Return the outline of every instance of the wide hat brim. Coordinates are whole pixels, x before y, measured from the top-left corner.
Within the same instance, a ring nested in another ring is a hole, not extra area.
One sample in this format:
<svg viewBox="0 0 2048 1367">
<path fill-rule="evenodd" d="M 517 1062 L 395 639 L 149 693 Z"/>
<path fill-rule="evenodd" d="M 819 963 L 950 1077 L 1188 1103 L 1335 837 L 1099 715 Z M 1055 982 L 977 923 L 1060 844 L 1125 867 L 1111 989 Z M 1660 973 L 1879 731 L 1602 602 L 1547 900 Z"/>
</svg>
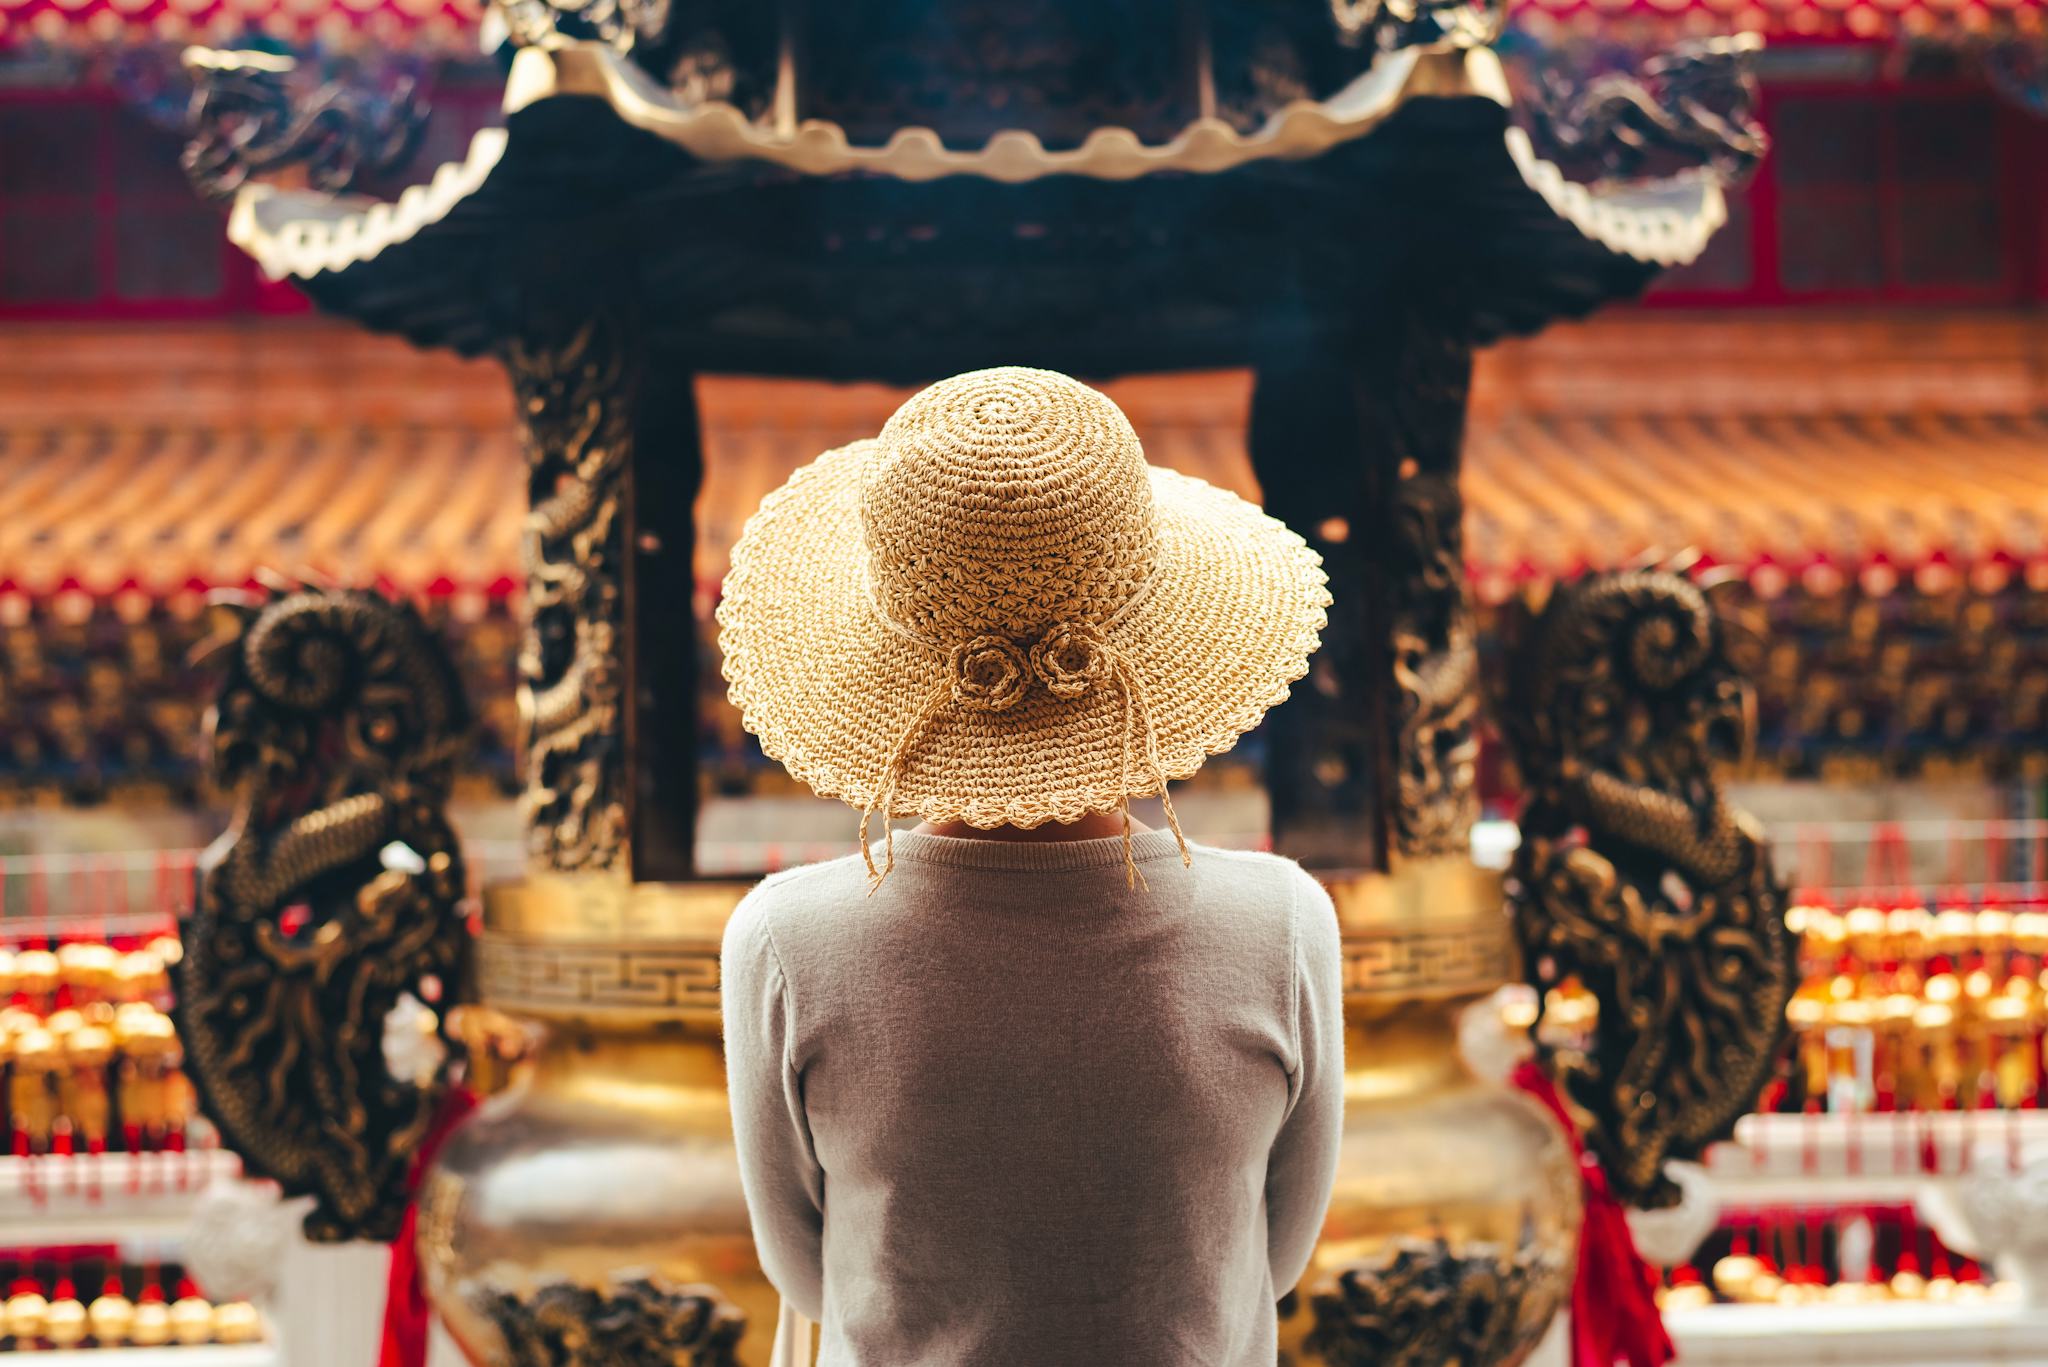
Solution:
<svg viewBox="0 0 2048 1367">
<path fill-rule="evenodd" d="M 866 579 L 860 510 L 861 477 L 873 440 L 826 452 L 765 499 L 734 546 L 717 617 L 729 696 L 765 753 L 822 796 L 865 807 L 882 785 L 890 755 L 950 669 L 944 652 L 893 631 L 880 614 Z M 1144 594 L 1106 636 L 1129 666 L 1156 735 L 1158 768 L 1169 779 L 1186 778 L 1253 728 L 1307 671 L 1331 604 L 1320 558 L 1296 533 L 1236 495 L 1175 471 L 1149 467 L 1158 531 L 1158 556 Z M 906 754 L 886 815 L 991 828 L 1074 821 L 1161 788 L 1138 740 L 1126 747 L 1127 700 L 1114 686 L 1064 700 L 1037 686 L 1000 713 L 942 704 L 920 726 Z"/>
</svg>

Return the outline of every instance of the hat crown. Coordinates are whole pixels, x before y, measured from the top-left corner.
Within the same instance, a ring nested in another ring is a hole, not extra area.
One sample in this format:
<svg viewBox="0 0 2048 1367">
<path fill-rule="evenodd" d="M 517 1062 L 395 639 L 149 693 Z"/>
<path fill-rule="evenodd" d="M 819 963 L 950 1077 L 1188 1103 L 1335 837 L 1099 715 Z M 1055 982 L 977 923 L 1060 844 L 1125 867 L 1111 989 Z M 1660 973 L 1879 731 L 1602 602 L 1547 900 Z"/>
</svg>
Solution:
<svg viewBox="0 0 2048 1367">
<path fill-rule="evenodd" d="M 860 506 L 868 568 L 878 606 L 908 631 L 942 639 L 989 632 L 1017 638 L 1059 621 L 1108 622 L 1138 591 L 1154 568 L 1158 539 L 1151 484 L 1141 445 L 1123 412 L 1102 393 L 1055 372 L 1012 367 L 971 372 L 934 384 L 908 400 L 885 425 L 864 472 Z"/>
</svg>

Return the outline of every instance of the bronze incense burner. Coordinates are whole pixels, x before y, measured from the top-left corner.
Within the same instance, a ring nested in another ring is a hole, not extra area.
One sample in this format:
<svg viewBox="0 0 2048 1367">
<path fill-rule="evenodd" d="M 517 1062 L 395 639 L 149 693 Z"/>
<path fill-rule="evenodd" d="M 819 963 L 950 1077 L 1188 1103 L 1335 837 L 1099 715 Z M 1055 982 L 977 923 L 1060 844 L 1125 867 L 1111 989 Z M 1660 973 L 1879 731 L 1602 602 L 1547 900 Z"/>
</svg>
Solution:
<svg viewBox="0 0 2048 1367">
<path fill-rule="evenodd" d="M 1579 1192 L 1566 1138 L 1537 1106 L 1468 1072 L 1454 1048 L 1457 1010 L 1517 976 L 1516 927 L 1497 879 L 1470 864 L 1480 679 L 1460 555 L 1458 469 L 1473 348 L 1639 291 L 1662 267 L 1691 259 L 1726 215 L 1718 182 L 1758 146 L 1737 47 L 1710 48 L 1634 80 L 1628 108 L 1664 116 L 1654 167 L 1612 84 L 1580 103 L 1553 89 L 1522 122 L 1495 52 L 1500 3 L 1152 1 L 1142 4 L 672 5 L 504 0 L 507 123 L 388 203 L 347 194 L 331 161 L 307 189 L 250 180 L 292 159 L 292 72 L 216 53 L 194 68 L 215 97 L 194 103 L 202 187 L 232 196 L 231 237 L 325 308 L 423 345 L 497 354 L 510 374 L 530 467 L 522 689 L 529 877 L 487 892 L 473 980 L 479 999 L 547 1031 L 538 1064 L 454 1131 L 419 1187 L 419 1243 L 436 1307 L 479 1364 L 619 1362 L 765 1363 L 776 1302 L 752 1255 L 725 1115 L 717 1025 L 719 928 L 742 888 L 694 878 L 696 623 L 691 611 L 692 507 L 703 471 L 691 379 L 712 372 L 916 382 L 984 364 L 1035 364 L 1085 376 L 1236 365 L 1257 374 L 1248 446 L 1268 507 L 1324 553 L 1337 603 L 1313 673 L 1266 725 L 1274 843 L 1330 878 L 1346 938 L 1350 1072 L 1345 1167 L 1314 1268 L 1291 1302 L 1282 1341 L 1295 1362 L 1515 1363 L 1533 1346 L 1570 1286 Z M 1627 901 L 1664 847 L 1569 797 L 1589 758 L 1538 736 L 1529 762 L 1562 753 L 1549 823 L 1516 875 L 1521 938 L 1536 979 L 1656 952 L 1677 909 Z M 327 875 L 309 933 L 342 965 L 375 952 L 364 908 L 400 894 L 438 926 L 431 854 L 424 874 L 347 862 Z M 261 1079 L 271 1139 L 319 1134 L 321 1082 L 375 1023 L 357 1016 L 302 1035 Z M 1579 829 L 1614 866 L 1637 939 L 1566 927 L 1556 879 L 1583 871 Z M 253 1165 L 319 1197 L 318 1235 L 387 1237 L 402 1191 L 362 1208 L 228 1128 Z M 1706 1106 L 1707 1122 L 1663 1126 L 1658 1157 L 1693 1149 L 1747 1097 L 1660 1090 L 1677 1069 L 1650 1071 L 1656 1104 Z M 361 1163 L 386 1173 L 412 1149 L 420 1099 L 351 1132 Z M 250 992 L 296 960 L 186 973 L 188 1012 Z M 348 102 L 327 89 L 302 98 L 361 112 L 361 162 L 393 147 L 411 107 Z M 282 851 L 305 812 L 294 797 L 249 806 L 242 838 Z M 1718 1042 L 1761 1051 L 1776 1030 L 1765 995 L 1733 1004 Z M 281 908 L 258 897 L 189 933 L 264 941 Z M 260 1083 L 252 1074 L 197 1065 L 211 1105 L 225 1114 Z M 1776 908 L 1745 865 L 1762 959 Z M 355 769 L 327 781 L 329 803 L 376 789 Z M 1624 622 L 1566 666 L 1616 659 Z M 1658 715 L 1670 686 L 1645 671 L 1631 684 Z M 290 1029 L 281 1014 L 245 1023 L 256 1036 Z M 317 706 L 294 715 L 307 737 L 327 724 Z M 1719 982 L 1719 959 L 1671 1000 Z M 1691 772 L 1670 801 L 1702 801 Z M 1551 156 L 1596 168 L 1575 180 Z"/>
</svg>

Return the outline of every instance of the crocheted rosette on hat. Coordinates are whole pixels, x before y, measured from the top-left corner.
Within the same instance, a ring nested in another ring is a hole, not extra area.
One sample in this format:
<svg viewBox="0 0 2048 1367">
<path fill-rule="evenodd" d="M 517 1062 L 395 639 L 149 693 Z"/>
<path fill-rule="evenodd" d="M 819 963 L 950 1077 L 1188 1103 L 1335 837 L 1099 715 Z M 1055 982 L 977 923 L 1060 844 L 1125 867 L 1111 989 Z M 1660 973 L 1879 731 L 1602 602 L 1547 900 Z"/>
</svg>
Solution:
<svg viewBox="0 0 2048 1367">
<path fill-rule="evenodd" d="M 1004 367 L 956 376 L 912 396 L 875 438 L 825 453 L 765 499 L 736 544 L 718 615 L 729 695 L 765 751 L 820 794 L 899 816 L 1027 827 L 1123 807 L 1227 749 L 1305 674 L 1330 602 L 1319 557 L 1292 531 L 1232 493 L 1147 463 L 1129 421 L 1107 396 L 1056 372 Z"/>
</svg>

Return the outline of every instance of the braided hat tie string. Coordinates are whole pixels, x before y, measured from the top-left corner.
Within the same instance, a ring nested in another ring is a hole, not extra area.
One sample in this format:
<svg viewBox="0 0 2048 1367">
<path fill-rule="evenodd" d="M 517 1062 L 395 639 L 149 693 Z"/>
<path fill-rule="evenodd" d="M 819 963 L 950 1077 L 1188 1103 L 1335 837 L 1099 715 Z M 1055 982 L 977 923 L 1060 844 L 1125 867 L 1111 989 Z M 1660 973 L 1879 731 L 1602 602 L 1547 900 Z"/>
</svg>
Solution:
<svg viewBox="0 0 2048 1367">
<path fill-rule="evenodd" d="M 878 888 L 888 872 L 893 871 L 893 828 L 889 823 L 889 809 L 911 746 L 922 731 L 952 697 L 954 684 L 949 679 L 942 682 L 929 693 L 902 733 L 885 762 L 883 772 L 861 813 L 859 839 L 868 876 L 870 895 Z M 882 813 L 885 849 L 885 865 L 878 871 L 868 839 L 870 818 L 878 810 Z"/>
<path fill-rule="evenodd" d="M 1167 821 L 1176 839 L 1184 866 L 1192 864 L 1187 842 L 1169 794 L 1149 699 L 1131 659 L 1107 640 L 1104 630 L 1079 622 L 1055 622 L 1027 650 L 1002 636 L 980 635 L 947 649 L 900 624 L 875 602 L 876 614 L 892 631 L 948 658 L 946 676 L 925 696 L 890 751 L 861 814 L 859 836 L 871 894 L 894 868 L 893 835 L 888 812 L 918 737 L 949 702 L 982 711 L 1005 711 L 1022 700 L 1034 679 L 1056 698 L 1075 701 L 1100 687 L 1114 685 L 1122 695 L 1124 717 L 1118 775 L 1120 788 L 1130 770 L 1134 738 L 1145 767 L 1157 784 Z M 1120 803 L 1127 887 L 1145 883 L 1134 859 L 1129 791 L 1124 791 Z M 878 869 L 867 837 L 874 813 L 883 815 L 885 858 Z M 1143 587 L 1104 624 L 1111 627 L 1130 612 L 1146 594 Z"/>
</svg>

